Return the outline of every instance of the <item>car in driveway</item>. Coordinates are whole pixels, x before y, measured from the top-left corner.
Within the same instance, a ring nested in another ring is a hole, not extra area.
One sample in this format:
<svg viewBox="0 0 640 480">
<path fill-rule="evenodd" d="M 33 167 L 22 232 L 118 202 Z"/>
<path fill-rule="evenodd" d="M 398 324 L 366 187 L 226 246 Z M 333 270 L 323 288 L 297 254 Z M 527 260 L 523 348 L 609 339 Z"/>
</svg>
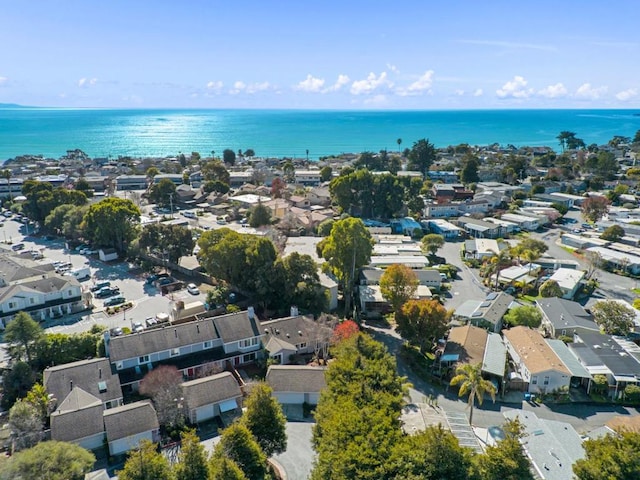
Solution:
<svg viewBox="0 0 640 480">
<path fill-rule="evenodd" d="M 112 306 L 119 305 L 126 302 L 125 297 L 117 295 L 119 296 L 110 297 L 104 301 L 104 306 Z"/>
<path fill-rule="evenodd" d="M 136 333 L 142 332 L 144 329 L 144 327 L 141 322 L 134 322 L 132 325 L 132 331 Z"/>
<path fill-rule="evenodd" d="M 187 286 L 187 290 L 190 294 L 195 295 L 199 295 L 200 293 L 200 292 L 197 286 L 193 283 L 189 283 Z"/>
</svg>

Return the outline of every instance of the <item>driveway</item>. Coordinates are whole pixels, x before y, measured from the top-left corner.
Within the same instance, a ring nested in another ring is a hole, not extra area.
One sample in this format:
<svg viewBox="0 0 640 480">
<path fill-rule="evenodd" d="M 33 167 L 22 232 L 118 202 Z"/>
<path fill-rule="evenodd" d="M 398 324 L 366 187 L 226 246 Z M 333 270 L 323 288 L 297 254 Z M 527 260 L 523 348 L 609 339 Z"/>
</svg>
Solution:
<svg viewBox="0 0 640 480">
<path fill-rule="evenodd" d="M 306 480 L 312 471 L 315 454 L 311 444 L 313 423 L 305 422 L 288 422 L 286 426 L 287 438 L 287 449 L 284 453 L 274 456 L 274 460 L 281 465 L 285 472 L 288 480 Z"/>
</svg>

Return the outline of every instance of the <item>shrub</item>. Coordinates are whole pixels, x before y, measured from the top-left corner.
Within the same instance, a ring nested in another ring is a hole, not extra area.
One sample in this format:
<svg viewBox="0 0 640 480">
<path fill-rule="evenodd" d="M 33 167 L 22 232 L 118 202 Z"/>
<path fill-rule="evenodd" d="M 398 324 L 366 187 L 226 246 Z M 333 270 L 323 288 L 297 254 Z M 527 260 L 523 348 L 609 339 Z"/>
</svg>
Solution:
<svg viewBox="0 0 640 480">
<path fill-rule="evenodd" d="M 625 399 L 631 402 L 636 403 L 640 401 L 640 387 L 634 384 L 630 384 L 625 387 L 624 392 Z"/>
</svg>

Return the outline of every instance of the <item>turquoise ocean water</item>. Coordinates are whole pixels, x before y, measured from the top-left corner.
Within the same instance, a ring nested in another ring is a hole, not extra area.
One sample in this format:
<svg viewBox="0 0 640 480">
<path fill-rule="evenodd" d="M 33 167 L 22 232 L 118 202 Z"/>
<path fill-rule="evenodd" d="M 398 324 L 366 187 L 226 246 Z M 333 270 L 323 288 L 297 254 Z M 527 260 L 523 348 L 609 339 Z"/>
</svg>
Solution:
<svg viewBox="0 0 640 480">
<path fill-rule="evenodd" d="M 573 131 L 588 144 L 604 144 L 615 135 L 633 136 L 640 127 L 640 115 L 638 110 L 480 110 L 458 111 L 329 111 L 307 110 L 129 110 L 10 108 L 0 110 L 0 162 L 20 154 L 38 154 L 58 158 L 68 149 L 80 148 L 93 157 L 142 156 L 164 156 L 197 151 L 203 155 L 221 155 L 223 149 L 253 149 L 257 156 L 305 157 L 307 149 L 312 159 L 331 154 L 398 149 L 397 139 L 402 138 L 401 148 L 409 147 L 418 139 L 427 138 L 438 147 L 466 143 L 474 145 L 500 144 L 559 147 L 556 137 L 561 130 Z"/>
</svg>

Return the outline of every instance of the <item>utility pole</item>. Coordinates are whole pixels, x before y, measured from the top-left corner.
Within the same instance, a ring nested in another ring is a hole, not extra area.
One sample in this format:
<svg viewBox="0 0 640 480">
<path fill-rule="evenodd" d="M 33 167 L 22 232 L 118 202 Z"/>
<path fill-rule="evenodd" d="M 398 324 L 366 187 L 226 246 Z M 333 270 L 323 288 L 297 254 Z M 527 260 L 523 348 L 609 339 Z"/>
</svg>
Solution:
<svg viewBox="0 0 640 480">
<path fill-rule="evenodd" d="M 174 218 L 173 213 L 173 193 L 171 193 L 169 194 L 170 198 L 170 202 L 171 216 L 172 220 Z"/>
</svg>

